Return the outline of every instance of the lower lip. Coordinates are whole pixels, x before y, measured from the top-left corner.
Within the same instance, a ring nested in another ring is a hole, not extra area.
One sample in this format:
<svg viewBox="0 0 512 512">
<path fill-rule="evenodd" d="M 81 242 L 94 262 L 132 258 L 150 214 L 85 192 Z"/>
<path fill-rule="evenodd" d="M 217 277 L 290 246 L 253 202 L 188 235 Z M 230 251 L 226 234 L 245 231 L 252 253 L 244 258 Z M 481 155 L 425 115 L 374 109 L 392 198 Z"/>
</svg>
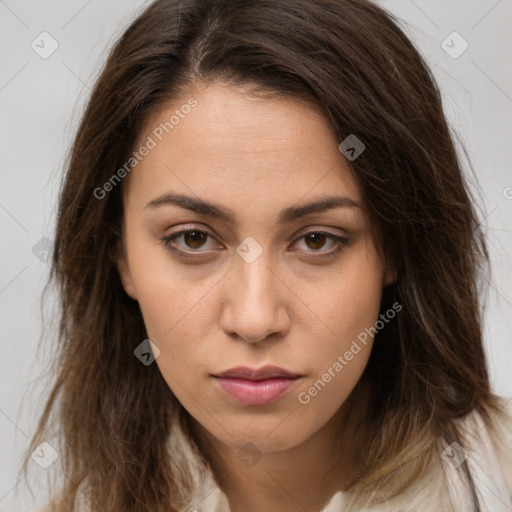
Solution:
<svg viewBox="0 0 512 512">
<path fill-rule="evenodd" d="M 263 405 L 273 403 L 283 396 L 294 384 L 299 379 L 295 378 L 273 378 L 255 381 L 246 379 L 215 377 L 223 391 L 237 403 L 245 405 Z"/>
</svg>

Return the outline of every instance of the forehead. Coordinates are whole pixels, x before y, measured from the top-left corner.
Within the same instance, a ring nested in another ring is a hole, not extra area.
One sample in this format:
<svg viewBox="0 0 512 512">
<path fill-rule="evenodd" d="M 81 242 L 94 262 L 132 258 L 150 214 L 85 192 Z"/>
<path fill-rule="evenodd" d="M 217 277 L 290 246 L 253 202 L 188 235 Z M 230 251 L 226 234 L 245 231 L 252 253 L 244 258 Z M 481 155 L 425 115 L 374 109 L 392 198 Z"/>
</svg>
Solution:
<svg viewBox="0 0 512 512">
<path fill-rule="evenodd" d="M 147 196 L 161 192 L 166 188 L 180 188 L 201 196 L 254 197 L 264 194 L 280 202 L 285 197 L 298 199 L 310 192 L 317 195 L 323 192 L 339 192 L 358 201 L 360 196 L 347 162 L 338 149 L 338 144 L 327 121 L 320 111 L 310 103 L 291 97 L 253 97 L 247 87 L 230 87 L 217 82 L 205 88 L 194 90 L 179 100 L 174 100 L 150 116 L 139 136 L 134 151 L 145 145 L 152 147 L 129 175 L 137 192 Z"/>
</svg>

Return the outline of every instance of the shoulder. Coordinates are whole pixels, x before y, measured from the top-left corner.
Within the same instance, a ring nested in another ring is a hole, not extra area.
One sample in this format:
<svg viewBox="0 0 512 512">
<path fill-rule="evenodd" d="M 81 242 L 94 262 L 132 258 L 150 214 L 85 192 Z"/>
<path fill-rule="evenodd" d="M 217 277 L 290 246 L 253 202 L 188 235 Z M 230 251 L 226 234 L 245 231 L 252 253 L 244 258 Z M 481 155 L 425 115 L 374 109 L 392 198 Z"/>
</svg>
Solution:
<svg viewBox="0 0 512 512">
<path fill-rule="evenodd" d="M 463 419 L 459 420 L 465 444 L 464 449 L 459 449 L 461 461 L 466 461 L 472 476 L 483 510 L 490 511 L 512 510 L 512 399 L 503 397 L 497 397 L 500 408 L 498 412 L 491 412 L 489 421 L 484 421 L 483 417 L 475 410 Z M 448 464 L 444 464 L 448 480 L 461 488 L 459 484 L 463 473 Z"/>
<path fill-rule="evenodd" d="M 501 474 L 510 500 L 512 501 L 512 398 L 499 397 L 501 409 L 491 420 L 490 425 L 484 425 L 483 434 L 488 436 L 489 440 L 492 444 L 493 451 L 496 456 L 494 463 Z"/>
<path fill-rule="evenodd" d="M 457 443 L 439 439 L 438 446 L 438 454 L 416 481 L 396 497 L 384 504 L 361 510 L 361 512 L 387 512 L 398 510 L 405 512 L 435 512 L 442 511 L 466 512 L 472 509 L 472 494 L 463 467 L 465 461 L 472 477 L 480 503 L 482 512 L 509 512 L 512 508 L 512 398 L 498 397 L 500 410 L 491 414 L 490 421 L 486 423 L 481 415 L 475 410 L 463 418 L 456 421 L 463 437 L 463 448 Z M 337 507 L 333 511 L 344 510 L 336 500 Z M 332 512 L 330 507 L 323 512 Z"/>
</svg>

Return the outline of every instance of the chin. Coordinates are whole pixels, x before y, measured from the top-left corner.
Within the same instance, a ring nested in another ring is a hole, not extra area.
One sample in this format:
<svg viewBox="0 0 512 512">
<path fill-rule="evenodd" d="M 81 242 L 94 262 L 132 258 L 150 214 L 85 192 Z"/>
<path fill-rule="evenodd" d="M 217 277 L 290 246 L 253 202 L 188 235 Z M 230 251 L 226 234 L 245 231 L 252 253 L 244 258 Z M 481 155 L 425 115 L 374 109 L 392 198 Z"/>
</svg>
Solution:
<svg viewBox="0 0 512 512">
<path fill-rule="evenodd" d="M 308 429 L 304 422 L 299 422 L 295 419 L 286 411 L 281 411 L 280 413 L 272 416 L 263 421 L 258 418 L 249 418 L 245 421 L 236 420 L 229 423 L 229 428 L 219 430 L 217 425 L 214 427 L 216 432 L 212 432 L 220 441 L 236 450 L 240 450 L 250 443 L 259 451 L 263 453 L 268 452 L 276 452 L 290 449 L 300 444 L 311 436 L 315 431 Z M 300 424 L 300 429 L 297 429 L 297 424 Z"/>
</svg>

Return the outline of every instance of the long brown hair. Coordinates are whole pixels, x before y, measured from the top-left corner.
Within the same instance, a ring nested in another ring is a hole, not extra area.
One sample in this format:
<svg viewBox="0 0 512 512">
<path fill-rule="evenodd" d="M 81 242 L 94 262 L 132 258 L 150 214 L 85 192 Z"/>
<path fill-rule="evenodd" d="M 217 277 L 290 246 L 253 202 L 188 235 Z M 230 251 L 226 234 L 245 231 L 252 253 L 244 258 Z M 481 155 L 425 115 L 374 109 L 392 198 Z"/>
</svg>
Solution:
<svg viewBox="0 0 512 512">
<path fill-rule="evenodd" d="M 51 511 L 72 512 L 82 490 L 88 496 L 91 511 L 178 511 L 195 491 L 184 458 L 167 448 L 166 439 L 183 411 L 155 365 L 144 367 L 132 352 L 147 336 L 138 303 L 125 294 L 115 265 L 123 215 L 121 196 L 122 182 L 99 200 L 94 191 L 108 181 L 133 153 L 136 139 L 149 116 L 173 98 L 181 98 L 196 85 L 221 80 L 230 84 L 252 85 L 255 92 L 313 101 L 326 116 L 339 143 L 352 133 L 366 145 L 364 153 L 349 164 L 363 196 L 379 251 L 397 270 L 397 281 L 384 289 L 382 309 L 397 301 L 404 309 L 376 335 L 371 356 L 363 376 L 372 391 L 366 417 L 372 433 L 365 466 L 348 490 L 355 503 L 373 493 L 374 500 L 387 500 L 410 484 L 438 453 L 437 437 L 465 444 L 453 421 L 476 409 L 488 423 L 499 408 L 497 397 L 491 391 L 482 340 L 480 288 L 486 277 L 488 254 L 473 198 L 443 112 L 440 92 L 428 66 L 390 13 L 367 0 L 155 0 L 131 24 L 113 48 L 94 87 L 71 150 L 60 198 L 51 276 L 59 291 L 61 314 L 54 384 L 23 464 L 25 471 L 31 451 L 54 432 L 60 440 L 59 453 L 65 479 L 52 501 Z M 204 462 L 196 450 L 198 467 Z M 475 510 L 480 510 L 475 494 Z"/>
</svg>

